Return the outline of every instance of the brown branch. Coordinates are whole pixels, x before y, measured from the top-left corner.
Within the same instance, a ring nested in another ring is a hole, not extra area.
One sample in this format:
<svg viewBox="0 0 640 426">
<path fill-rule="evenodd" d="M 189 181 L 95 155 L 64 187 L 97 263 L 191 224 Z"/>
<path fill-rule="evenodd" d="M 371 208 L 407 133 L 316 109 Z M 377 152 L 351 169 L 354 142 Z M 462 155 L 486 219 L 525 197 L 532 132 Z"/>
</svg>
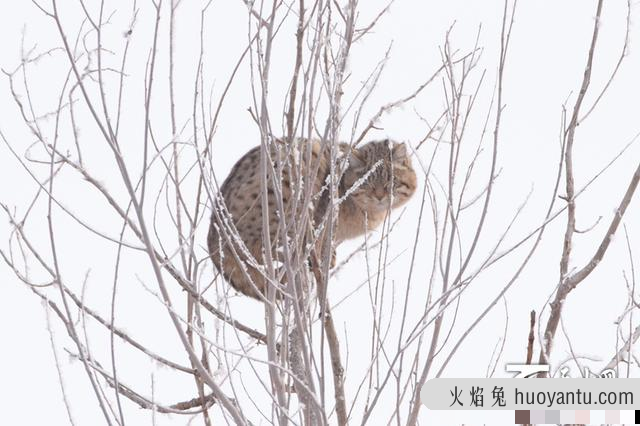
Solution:
<svg viewBox="0 0 640 426">
<path fill-rule="evenodd" d="M 545 330 L 544 339 L 539 358 L 541 363 L 545 362 L 550 355 L 558 325 L 561 317 L 563 305 L 568 294 L 580 284 L 597 266 L 603 258 L 634 194 L 640 180 L 640 162 L 602 240 L 595 253 L 586 265 L 572 274 L 568 275 L 569 260 L 572 249 L 572 237 L 575 232 L 575 222 L 576 212 L 574 192 L 573 165 L 573 144 L 581 105 L 590 83 L 591 70 L 597 41 L 599 25 L 603 2 L 599 0 L 590 48 L 579 95 L 574 106 L 572 117 L 566 131 L 565 163 L 568 210 L 568 217 L 560 269 L 561 274 L 557 292 L 551 304 L 551 312 Z"/>
<path fill-rule="evenodd" d="M 533 354 L 534 338 L 535 334 L 534 332 L 536 320 L 536 313 L 533 309 L 530 313 L 530 329 L 528 338 L 528 342 L 526 356 L 526 364 L 531 364 Z"/>
<path fill-rule="evenodd" d="M 336 405 L 336 412 L 338 419 L 338 425 L 343 426 L 348 425 L 348 420 L 344 387 L 344 370 L 341 359 L 339 342 L 326 292 L 327 284 L 327 280 L 323 279 L 323 275 L 318 266 L 318 259 L 314 255 L 315 259 L 313 270 L 316 279 L 318 300 L 322 310 L 324 329 L 329 349 L 333 376 L 334 388 L 334 394 Z"/>
<path fill-rule="evenodd" d="M 590 80 L 593 62 L 599 29 L 603 0 L 598 1 L 596 16 L 594 23 L 593 33 L 587 61 L 584 71 L 583 78 L 580 90 L 574 106 L 572 115 L 566 131 L 565 162 L 566 173 L 565 177 L 566 181 L 566 197 L 568 204 L 568 218 L 563 247 L 563 251 L 560 266 L 561 280 L 564 280 L 568 270 L 569 257 L 571 252 L 572 237 L 575 231 L 575 202 L 574 197 L 575 193 L 574 184 L 573 159 L 573 146 L 580 108 L 590 84 Z"/>
<path fill-rule="evenodd" d="M 304 35 L 304 0 L 299 0 L 298 25 L 296 35 L 296 57 L 293 76 L 291 86 L 289 97 L 289 107 L 286 116 L 288 141 L 291 143 L 294 139 L 294 124 L 295 106 L 297 89 L 299 74 L 302 63 L 302 50 Z"/>
</svg>

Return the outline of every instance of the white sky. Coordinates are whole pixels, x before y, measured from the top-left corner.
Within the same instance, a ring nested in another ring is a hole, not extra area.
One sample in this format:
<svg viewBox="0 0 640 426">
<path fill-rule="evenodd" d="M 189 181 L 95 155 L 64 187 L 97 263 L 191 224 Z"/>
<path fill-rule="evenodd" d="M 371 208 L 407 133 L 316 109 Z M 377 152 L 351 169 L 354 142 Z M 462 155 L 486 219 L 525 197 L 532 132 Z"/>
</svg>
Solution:
<svg viewBox="0 0 640 426">
<path fill-rule="evenodd" d="M 562 104 L 568 96 L 571 104 L 579 87 L 592 28 L 596 1 L 519 1 L 505 76 L 504 114 L 499 153 L 500 173 L 480 249 L 487 252 L 532 188 L 532 196 L 507 242 L 515 241 L 540 223 L 546 210 L 559 154 L 559 133 Z M 494 84 L 503 2 L 494 0 L 479 2 L 455 0 L 445 2 L 397 0 L 373 33 L 355 45 L 348 65 L 352 75 L 346 85 L 345 100 L 349 102 L 392 42 L 389 60 L 378 85 L 364 109 L 359 130 L 382 105 L 408 95 L 438 67 L 445 33 L 455 20 L 452 44 L 463 51 L 472 48 L 481 24 L 480 46 L 485 49 L 477 72 L 487 71 L 470 128 L 469 144 L 477 143 Z M 67 424 L 42 303 L 1 263 L 0 332 L 3 349 L 0 355 L 0 424 Z M 606 364 L 616 351 L 616 320 L 627 302 L 623 271 L 631 273 L 624 235 L 619 232 L 602 264 L 570 297 L 564 310 L 564 326 L 576 354 L 590 358 L 594 371 Z M 633 5 L 628 54 L 613 84 L 589 119 L 578 127 L 575 146 L 576 184 L 580 188 L 640 131 L 635 104 L 640 94 L 640 57 L 634 47 L 639 40 L 637 5 Z M 506 298 L 509 319 L 506 344 L 496 374 L 503 377 L 502 364 L 524 359 L 530 310 L 540 312 L 556 285 L 565 217 L 561 216 L 548 228 L 541 247 Z M 98 240 L 59 213 L 59 248 L 68 281 L 80 284 L 87 269 L 91 269 L 86 302 L 107 315 L 109 307 L 115 246 Z M 149 277 L 144 257 L 125 259 L 117 323 L 159 351 L 186 362 L 165 312 L 139 284 L 135 276 Z M 578 228 L 590 228 L 601 215 L 602 219 L 590 233 L 576 235 L 571 267 L 581 267 L 592 254 L 606 228 L 640 158 L 640 146 L 635 145 L 578 200 Z M 205 44 L 205 85 L 217 100 L 247 40 L 247 12 L 239 0 L 216 1 L 207 17 Z M 252 105 L 248 67 L 242 66 L 228 96 L 214 140 L 214 169 L 221 180 L 239 156 L 258 143 L 258 132 L 246 110 Z M 27 47 L 43 51 L 60 44 L 54 24 L 28 1 L 0 3 L 0 66 L 7 71 L 19 64 L 22 35 Z M 149 2 L 140 0 L 141 11 L 132 42 L 127 111 L 122 128 L 131 156 L 139 155 L 142 82 L 153 20 Z M 185 1 L 177 13 L 177 104 L 180 126 L 188 123 L 198 51 L 199 1 Z M 500 304 L 466 341 L 444 374 L 448 377 L 482 377 L 505 327 L 505 308 Z M 440 82 L 407 105 L 384 116 L 374 137 L 388 136 L 415 146 L 427 131 L 416 113 L 433 120 L 444 104 Z M 590 107 L 614 67 L 624 42 L 626 1 L 606 1 L 592 80 L 593 90 L 584 101 Z M 355 378 L 368 358 L 370 308 L 366 285 L 335 311 L 337 325 L 349 337 L 348 374 Z M 524 254 L 522 250 L 475 282 L 461 300 L 458 318 L 444 353 L 509 280 Z M 52 317 L 58 350 L 77 424 L 94 424 L 103 422 L 80 363 L 70 361 L 63 348 L 72 348 L 63 330 Z M 193 382 L 155 366 L 140 356 L 120 367 L 120 374 L 149 393 L 151 376 L 155 374 L 157 391 L 163 401 L 176 401 L 194 396 Z M 104 203 L 69 173 L 58 182 L 59 196 L 88 222 L 116 236 L 120 225 L 113 215 L 104 216 Z M 0 163 L 4 185 L 0 185 L 0 202 L 23 213 L 35 191 L 34 184 L 4 144 L 0 144 Z M 40 115 L 53 110 L 67 69 L 59 53 L 32 68 L 29 76 Z M 277 36 L 270 84 L 272 115 L 277 118 L 282 110 L 293 62 L 293 22 Z M 23 153 L 33 138 L 24 127 L 4 76 L 0 80 L 0 129 L 19 153 Z M 416 196 L 391 237 L 391 257 L 411 248 L 420 202 Z M 358 287 L 366 273 L 364 256 L 359 256 L 332 281 L 334 300 Z M 424 225 L 412 286 L 426 288 L 432 253 L 430 216 Z M 122 199 L 103 145 L 85 143 L 88 164 Z M 120 2 L 105 40 L 121 48 L 130 17 L 130 2 Z M 624 220 L 634 253 L 640 252 L 640 197 L 636 196 Z M 28 228 L 39 246 L 48 253 L 45 209 L 40 205 Z M 388 283 L 397 282 L 397 296 L 403 293 L 410 256 L 405 254 L 389 267 Z M 262 315 L 255 302 L 234 301 L 234 315 L 259 327 Z M 92 326 L 94 353 L 108 365 L 109 337 Z M 74 37 L 79 17 L 76 2 L 61 2 L 70 37 Z M 155 103 L 167 103 L 166 62 L 160 64 Z M 152 117 L 160 130 L 157 137 L 170 139 L 165 104 Z M 569 358 L 567 341 L 559 329 L 553 362 Z M 150 413 L 129 407 L 129 424 L 151 424 Z M 378 12 L 381 2 L 360 2 L 362 24 Z M 0 241 L 6 250 L 9 226 L 3 217 L 0 227 Z M 186 424 L 186 417 L 161 417 L 158 424 Z M 360 243 L 360 239 L 337 250 L 339 259 Z M 160 59 L 166 59 L 166 37 L 160 36 Z M 436 165 L 435 176 L 443 181 L 446 164 Z M 419 150 L 420 157 L 428 161 L 432 146 Z M 358 382 L 348 383 L 347 395 L 354 393 Z M 204 225 L 197 240 L 204 244 L 206 229 Z M 350 123 L 343 128 L 343 137 L 349 138 Z M 485 155 L 480 173 L 488 174 Z M 94 136 L 88 125 L 83 135 Z M 431 424 L 425 410 L 423 424 Z"/>
</svg>

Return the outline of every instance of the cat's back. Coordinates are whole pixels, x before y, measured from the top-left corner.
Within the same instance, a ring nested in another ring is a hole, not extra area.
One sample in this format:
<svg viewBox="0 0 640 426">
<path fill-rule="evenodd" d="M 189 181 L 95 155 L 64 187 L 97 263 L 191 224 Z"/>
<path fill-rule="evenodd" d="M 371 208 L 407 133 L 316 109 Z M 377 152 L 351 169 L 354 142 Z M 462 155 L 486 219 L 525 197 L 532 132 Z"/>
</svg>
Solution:
<svg viewBox="0 0 640 426">
<path fill-rule="evenodd" d="M 277 179 L 285 210 L 289 207 L 293 193 L 292 186 L 297 182 L 295 174 L 299 173 L 305 176 L 314 175 L 314 181 L 311 190 L 314 194 L 318 192 L 322 186 L 329 170 L 329 160 L 328 149 L 323 149 L 321 143 L 316 140 L 298 140 L 293 144 L 287 145 L 279 141 L 270 148 L 271 165 L 266 183 L 268 212 L 271 234 L 277 229 L 279 219 L 276 213 L 278 202 L 271 173 L 278 168 L 277 164 L 281 165 L 282 174 Z M 232 218 L 236 228 L 243 240 L 250 243 L 261 238 L 263 220 L 261 194 L 262 190 L 261 153 L 261 146 L 256 146 L 250 150 L 237 161 L 221 186 L 220 191 L 227 211 Z"/>
<path fill-rule="evenodd" d="M 270 150 L 270 154 L 273 165 L 273 170 L 277 168 L 277 157 L 281 160 L 283 165 L 282 184 L 283 189 L 289 190 L 291 170 L 298 169 L 297 165 L 301 164 L 306 167 L 308 155 L 307 148 L 310 148 L 311 160 L 309 164 L 312 170 L 317 164 L 318 168 L 317 178 L 322 181 L 329 169 L 329 160 L 328 149 L 323 150 L 320 142 L 316 140 L 299 140 L 292 146 L 288 146 L 281 142 L 276 143 Z M 258 197 L 261 185 L 261 146 L 256 146 L 243 155 L 235 164 L 221 187 L 221 192 L 228 204 L 239 199 L 246 198 L 246 195 Z M 268 178 L 267 188 L 272 188 L 272 179 Z M 303 168 L 302 173 L 309 172 Z"/>
<path fill-rule="evenodd" d="M 253 148 L 237 161 L 221 186 L 220 191 L 230 212 L 238 211 L 247 209 L 252 202 L 257 199 L 260 192 L 260 145 Z"/>
</svg>

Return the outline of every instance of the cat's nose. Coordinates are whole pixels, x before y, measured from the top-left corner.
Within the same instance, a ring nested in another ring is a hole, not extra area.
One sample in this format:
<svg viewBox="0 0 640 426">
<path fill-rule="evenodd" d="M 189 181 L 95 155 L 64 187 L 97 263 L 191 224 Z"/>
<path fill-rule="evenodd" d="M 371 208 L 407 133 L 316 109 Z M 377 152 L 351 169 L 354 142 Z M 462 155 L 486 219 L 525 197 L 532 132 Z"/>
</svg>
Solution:
<svg viewBox="0 0 640 426">
<path fill-rule="evenodd" d="M 386 195 L 384 191 L 376 191 L 374 194 L 375 198 L 379 201 L 383 201 L 386 197 Z"/>
</svg>

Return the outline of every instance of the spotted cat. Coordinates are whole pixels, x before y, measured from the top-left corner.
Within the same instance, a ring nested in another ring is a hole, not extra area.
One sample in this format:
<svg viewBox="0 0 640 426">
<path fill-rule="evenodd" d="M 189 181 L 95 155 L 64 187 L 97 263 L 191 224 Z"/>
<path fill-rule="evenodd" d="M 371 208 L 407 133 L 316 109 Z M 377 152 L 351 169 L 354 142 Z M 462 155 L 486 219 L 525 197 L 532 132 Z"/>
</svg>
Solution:
<svg viewBox="0 0 640 426">
<path fill-rule="evenodd" d="M 215 201 L 208 237 L 208 247 L 213 263 L 231 285 L 241 293 L 257 299 L 265 293 L 267 280 L 260 270 L 263 263 L 263 214 L 261 194 L 262 183 L 260 176 L 261 149 L 259 145 L 246 153 L 234 166 L 220 189 L 220 198 Z M 358 237 L 379 225 L 392 210 L 405 204 L 415 193 L 417 181 L 405 144 L 386 140 L 370 142 L 353 149 L 347 144 L 339 144 L 338 164 L 347 155 L 348 165 L 339 182 L 337 195 L 334 199 L 340 201 L 334 239 L 336 246 L 346 240 Z M 290 229 L 283 229 L 285 221 L 289 227 L 295 209 L 300 209 L 308 200 L 313 208 L 312 222 L 316 227 L 323 220 L 329 201 L 326 182 L 330 169 L 331 156 L 329 146 L 318 141 L 300 140 L 288 147 L 275 144 L 270 151 L 272 170 L 282 170 L 281 179 L 282 204 L 278 201 L 272 179 L 268 179 L 267 189 L 269 236 L 273 248 L 279 246 L 286 232 L 289 241 L 305 233 L 301 231 L 291 236 Z M 306 200 L 298 194 L 305 194 L 298 185 L 310 185 Z M 279 206 L 285 210 L 285 220 L 279 220 Z M 272 259 L 278 260 L 278 250 L 271 249 Z M 293 179 L 295 175 L 306 177 L 302 179 Z"/>
</svg>

